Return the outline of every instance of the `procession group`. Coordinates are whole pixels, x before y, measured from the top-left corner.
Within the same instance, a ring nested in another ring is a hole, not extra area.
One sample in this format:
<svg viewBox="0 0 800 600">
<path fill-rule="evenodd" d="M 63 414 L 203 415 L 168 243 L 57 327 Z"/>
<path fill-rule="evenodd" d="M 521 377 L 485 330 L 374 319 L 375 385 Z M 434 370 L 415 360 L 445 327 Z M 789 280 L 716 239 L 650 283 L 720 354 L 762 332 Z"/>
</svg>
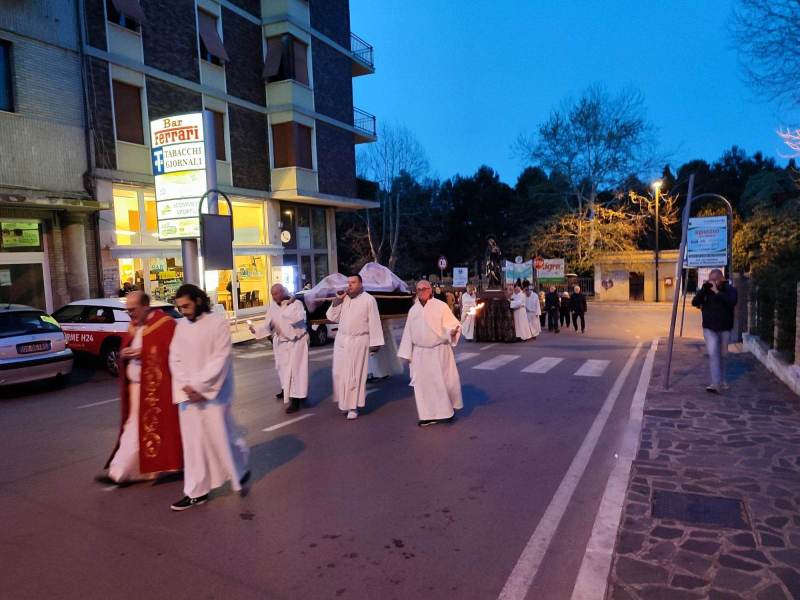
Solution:
<svg viewBox="0 0 800 600">
<path fill-rule="evenodd" d="M 118 441 L 98 481 L 120 486 L 183 471 L 184 496 L 170 507 L 177 512 L 208 502 L 210 491 L 229 482 L 233 491 L 241 491 L 250 478 L 247 446 L 230 410 L 234 394 L 233 357 L 230 329 L 227 318 L 212 311 L 209 297 L 196 285 L 185 284 L 176 291 L 175 305 L 184 318 L 175 320 L 160 310 L 150 308 L 150 298 L 139 290 L 126 295 L 126 307 L 132 322 L 120 352 L 122 418 Z M 399 349 L 385 320 L 382 324 L 375 298 L 364 291 L 361 275 L 349 276 L 346 290 L 337 290 L 325 317 L 337 325 L 332 364 L 333 399 L 348 420 L 356 420 L 365 404 L 367 378 L 393 359 L 402 358 L 408 362 L 419 418 L 418 424 L 423 427 L 452 420 L 454 411 L 463 407 L 460 380 L 453 351 L 463 328 L 447 304 L 434 298 L 431 284 L 424 279 L 416 284 L 416 299 L 408 314 Z M 278 395 L 287 405 L 286 413 L 296 412 L 308 397 L 309 341 L 305 307 L 279 283 L 271 287 L 272 299 L 263 324 L 249 327 L 257 338 L 271 337 L 275 362 L 282 390 Z"/>
</svg>

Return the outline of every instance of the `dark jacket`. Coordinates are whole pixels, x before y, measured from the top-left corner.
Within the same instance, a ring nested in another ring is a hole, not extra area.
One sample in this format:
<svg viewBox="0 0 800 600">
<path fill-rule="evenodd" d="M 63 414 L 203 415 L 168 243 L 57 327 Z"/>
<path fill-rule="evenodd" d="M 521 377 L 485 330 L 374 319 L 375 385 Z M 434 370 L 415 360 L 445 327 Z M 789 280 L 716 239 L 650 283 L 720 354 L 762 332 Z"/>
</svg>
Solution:
<svg viewBox="0 0 800 600">
<path fill-rule="evenodd" d="M 570 299 L 568 298 L 564 298 L 563 295 L 560 301 L 560 312 L 563 313 L 568 313 L 570 309 Z"/>
<path fill-rule="evenodd" d="M 570 298 L 570 309 L 573 313 L 580 314 L 584 314 L 588 312 L 586 298 L 584 294 L 582 292 L 578 293 L 573 293 Z"/>
<path fill-rule="evenodd" d="M 558 310 L 560 306 L 560 298 L 558 292 L 548 292 L 545 296 L 545 309 L 549 311 L 550 310 Z"/>
<path fill-rule="evenodd" d="M 734 317 L 734 309 L 737 303 L 738 297 L 736 289 L 726 282 L 722 282 L 718 292 L 714 293 L 711 289 L 711 284 L 705 283 L 693 298 L 692 305 L 702 310 L 702 328 L 714 331 L 729 331 L 733 329 Z"/>
</svg>

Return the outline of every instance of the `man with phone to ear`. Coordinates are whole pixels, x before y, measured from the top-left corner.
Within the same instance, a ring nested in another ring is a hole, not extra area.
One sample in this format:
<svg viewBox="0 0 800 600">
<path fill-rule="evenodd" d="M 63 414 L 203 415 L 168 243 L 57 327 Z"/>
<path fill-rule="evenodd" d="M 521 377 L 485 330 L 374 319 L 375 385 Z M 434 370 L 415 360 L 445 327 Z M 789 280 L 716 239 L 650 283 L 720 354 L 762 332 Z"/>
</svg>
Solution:
<svg viewBox="0 0 800 600">
<path fill-rule="evenodd" d="M 720 390 L 728 389 L 728 385 L 725 380 L 725 360 L 734 320 L 734 309 L 737 303 L 738 295 L 736 289 L 726 281 L 721 269 L 714 269 L 709 273 L 709 278 L 698 291 L 692 301 L 694 307 L 701 309 L 703 332 L 709 359 L 711 382 L 705 389 L 711 393 L 720 393 Z"/>
<path fill-rule="evenodd" d="M 357 419 L 358 409 L 365 406 L 366 390 L 366 382 L 368 375 L 368 358 L 370 352 L 375 352 L 385 344 L 376 299 L 364 292 L 362 279 L 360 275 L 349 276 L 347 289 L 338 291 L 326 314 L 327 319 L 340 325 L 335 338 L 332 372 L 333 382 L 333 397 L 349 420 Z"/>
</svg>

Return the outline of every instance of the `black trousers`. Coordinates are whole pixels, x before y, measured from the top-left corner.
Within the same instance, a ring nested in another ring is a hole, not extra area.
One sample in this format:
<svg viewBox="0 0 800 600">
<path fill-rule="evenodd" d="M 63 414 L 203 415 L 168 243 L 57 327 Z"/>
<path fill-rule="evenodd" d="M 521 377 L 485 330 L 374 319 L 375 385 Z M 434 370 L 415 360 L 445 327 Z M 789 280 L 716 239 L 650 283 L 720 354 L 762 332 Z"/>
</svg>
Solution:
<svg viewBox="0 0 800 600">
<path fill-rule="evenodd" d="M 572 312 L 572 319 L 574 326 L 576 332 L 578 329 L 578 319 L 580 319 L 581 325 L 581 331 L 583 332 L 585 329 L 585 320 L 584 313 L 580 313 Z"/>
<path fill-rule="evenodd" d="M 548 331 L 559 331 L 559 308 L 551 308 L 547 310 L 548 318 Z"/>
<path fill-rule="evenodd" d="M 570 323 L 570 312 L 568 311 L 561 311 L 560 314 L 560 323 L 562 327 L 565 326 L 569 329 Z"/>
</svg>

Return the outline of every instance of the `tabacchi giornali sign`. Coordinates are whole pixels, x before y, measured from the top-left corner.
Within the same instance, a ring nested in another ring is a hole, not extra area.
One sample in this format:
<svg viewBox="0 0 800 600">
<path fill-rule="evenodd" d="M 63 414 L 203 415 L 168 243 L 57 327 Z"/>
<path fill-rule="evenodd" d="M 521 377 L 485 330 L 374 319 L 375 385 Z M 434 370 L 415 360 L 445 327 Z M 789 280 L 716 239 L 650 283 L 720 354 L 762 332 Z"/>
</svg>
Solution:
<svg viewBox="0 0 800 600">
<path fill-rule="evenodd" d="M 151 121 L 152 168 L 155 181 L 159 235 L 160 240 L 197 238 L 200 234 L 198 211 L 200 199 L 207 189 L 203 120 L 203 113 L 192 113 L 162 118 Z"/>
</svg>

